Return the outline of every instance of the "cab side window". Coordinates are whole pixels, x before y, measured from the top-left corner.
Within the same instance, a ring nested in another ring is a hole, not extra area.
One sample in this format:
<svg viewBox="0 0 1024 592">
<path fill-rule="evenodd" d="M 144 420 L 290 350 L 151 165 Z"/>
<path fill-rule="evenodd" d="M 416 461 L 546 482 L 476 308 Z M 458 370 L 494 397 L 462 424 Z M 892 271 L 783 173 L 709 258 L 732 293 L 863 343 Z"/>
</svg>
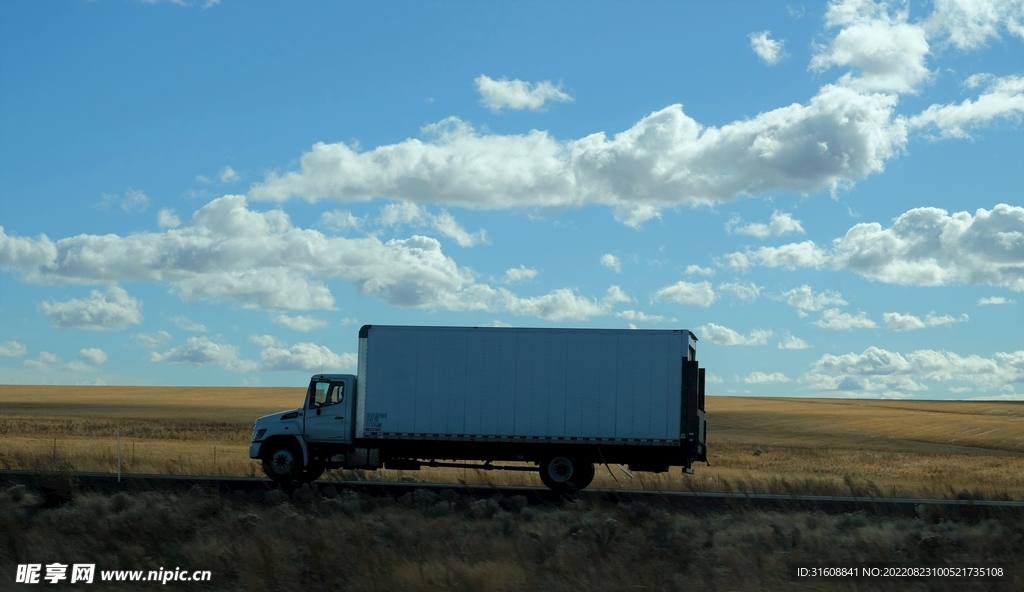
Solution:
<svg viewBox="0 0 1024 592">
<path fill-rule="evenodd" d="M 311 407 L 321 407 L 329 404 L 330 388 L 330 383 L 326 382 L 317 382 L 314 386 L 311 403 Z"/>
<path fill-rule="evenodd" d="M 310 407 L 315 408 L 327 406 L 340 403 L 344 400 L 344 383 L 316 382 L 313 387 Z"/>
</svg>

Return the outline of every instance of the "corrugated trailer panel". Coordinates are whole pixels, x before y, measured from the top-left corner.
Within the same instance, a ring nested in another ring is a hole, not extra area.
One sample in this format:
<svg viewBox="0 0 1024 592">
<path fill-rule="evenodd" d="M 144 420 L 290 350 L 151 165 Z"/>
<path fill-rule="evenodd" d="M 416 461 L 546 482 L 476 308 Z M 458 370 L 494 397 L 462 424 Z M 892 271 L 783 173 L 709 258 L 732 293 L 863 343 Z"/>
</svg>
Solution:
<svg viewBox="0 0 1024 592">
<path fill-rule="evenodd" d="M 365 413 L 382 414 L 378 437 L 417 434 L 452 436 L 626 439 L 679 439 L 681 363 L 686 353 L 687 331 L 416 327 L 374 326 L 370 327 L 366 344 L 365 403 Z"/>
</svg>

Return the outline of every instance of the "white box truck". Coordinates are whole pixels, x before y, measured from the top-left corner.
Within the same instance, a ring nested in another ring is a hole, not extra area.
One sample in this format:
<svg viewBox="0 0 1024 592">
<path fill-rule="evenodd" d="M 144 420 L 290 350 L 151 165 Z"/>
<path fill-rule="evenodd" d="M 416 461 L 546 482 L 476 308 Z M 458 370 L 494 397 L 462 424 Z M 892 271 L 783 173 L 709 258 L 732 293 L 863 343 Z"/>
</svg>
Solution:
<svg viewBox="0 0 1024 592">
<path fill-rule="evenodd" d="M 631 471 L 663 472 L 676 465 L 689 473 L 694 461 L 706 461 L 704 397 L 704 373 L 696 359 L 696 337 L 689 330 L 622 330 L 594 329 L 390 326 L 366 325 L 359 330 L 358 375 L 322 374 L 312 376 L 302 407 L 258 418 L 254 427 L 249 457 L 261 460 L 267 476 L 282 483 L 313 481 L 329 468 L 417 470 L 424 466 L 469 468 L 538 471 L 545 485 L 559 491 L 582 489 L 593 480 L 595 463 L 627 464 Z"/>
</svg>

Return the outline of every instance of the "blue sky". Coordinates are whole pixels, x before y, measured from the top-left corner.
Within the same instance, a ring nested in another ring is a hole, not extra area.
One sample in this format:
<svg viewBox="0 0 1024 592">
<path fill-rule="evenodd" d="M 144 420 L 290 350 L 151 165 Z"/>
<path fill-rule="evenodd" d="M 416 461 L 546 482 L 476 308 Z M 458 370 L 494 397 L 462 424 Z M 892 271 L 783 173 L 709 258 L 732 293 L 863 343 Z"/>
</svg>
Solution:
<svg viewBox="0 0 1024 592">
<path fill-rule="evenodd" d="M 0 3 L 0 383 L 188 385 L 302 385 L 312 371 L 354 371 L 357 329 L 364 323 L 691 329 L 715 395 L 1024 399 L 1024 1 L 984 0 L 921 2 L 487 2 L 100 2 Z"/>
</svg>

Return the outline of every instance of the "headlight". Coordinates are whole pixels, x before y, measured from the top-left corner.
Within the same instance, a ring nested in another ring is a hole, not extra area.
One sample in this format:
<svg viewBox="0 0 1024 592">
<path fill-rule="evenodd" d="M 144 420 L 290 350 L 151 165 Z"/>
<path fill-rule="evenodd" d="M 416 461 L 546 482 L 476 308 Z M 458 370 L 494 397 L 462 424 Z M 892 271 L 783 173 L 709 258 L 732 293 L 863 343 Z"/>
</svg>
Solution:
<svg viewBox="0 0 1024 592">
<path fill-rule="evenodd" d="M 255 431 L 252 440 L 255 441 L 261 440 L 267 430 L 266 428 L 262 428 Z"/>
</svg>

